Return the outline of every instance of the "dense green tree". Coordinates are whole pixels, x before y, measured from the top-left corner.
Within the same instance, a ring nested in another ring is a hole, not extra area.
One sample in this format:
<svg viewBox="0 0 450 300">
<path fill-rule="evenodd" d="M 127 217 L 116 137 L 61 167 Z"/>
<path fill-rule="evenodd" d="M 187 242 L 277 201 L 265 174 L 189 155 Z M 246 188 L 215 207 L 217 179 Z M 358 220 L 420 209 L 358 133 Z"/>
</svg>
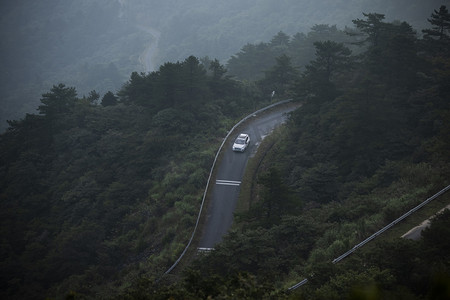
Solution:
<svg viewBox="0 0 450 300">
<path fill-rule="evenodd" d="M 407 83 L 412 87 L 416 87 L 415 75 L 419 62 L 417 57 L 416 40 L 416 36 L 415 32 L 409 24 L 405 22 L 398 22 L 388 23 L 383 21 L 385 16 L 381 14 L 371 13 L 369 14 L 363 14 L 367 19 L 357 19 L 353 21 L 357 29 L 367 37 L 362 41 L 366 46 L 366 50 L 363 54 L 363 61 L 374 75 L 376 76 L 388 86 L 394 88 L 404 88 Z"/>
<path fill-rule="evenodd" d="M 9 127 L 7 132 L 6 137 L 3 141 L 5 144 L 12 143 L 7 146 L 11 155 L 16 155 L 20 153 L 19 149 L 15 154 L 13 150 L 22 147 L 30 149 L 38 148 L 39 149 L 48 145 L 48 143 L 50 136 L 42 136 L 41 134 L 45 126 L 44 120 L 43 116 L 32 114 L 26 114 L 22 120 L 8 120 Z M 24 141 L 23 145 L 15 145 L 14 139 L 9 139 L 8 137 L 14 138 L 12 137 L 18 138 Z M 8 156 L 5 156 L 5 164 L 7 160 Z"/>
<path fill-rule="evenodd" d="M 67 113 L 73 108 L 77 99 L 77 95 L 76 91 L 74 87 L 67 87 L 63 84 L 59 84 L 53 86 L 50 92 L 43 94 L 41 100 L 42 105 L 40 105 L 38 109 L 40 114 L 47 116 L 49 118 L 55 118 L 57 115 Z"/>
<path fill-rule="evenodd" d="M 365 43 L 369 43 L 373 47 L 377 47 L 381 37 L 384 30 L 385 32 L 385 23 L 382 21 L 386 18 L 384 14 L 372 13 L 362 13 L 366 19 L 357 19 L 352 21 L 356 27 L 359 30 L 366 35 L 366 38 L 361 42 Z"/>
<path fill-rule="evenodd" d="M 443 258 L 448 258 L 449 254 L 447 250 L 450 246 L 450 242 L 446 239 L 442 239 L 443 236 L 448 236 L 450 228 L 449 224 L 450 222 L 450 209 L 446 209 L 434 217 L 431 223 L 430 227 L 425 228 L 422 232 L 423 239 L 425 244 L 430 247 L 426 251 Z"/>
<path fill-rule="evenodd" d="M 424 37 L 425 40 L 438 40 L 444 42 L 446 39 L 448 44 L 450 29 L 450 15 L 445 5 L 442 5 L 439 9 L 439 11 L 435 10 L 434 11 L 429 19 L 426 20 L 432 25 L 432 29 L 423 29 Z"/>
<path fill-rule="evenodd" d="M 349 71 L 351 64 L 350 56 L 352 52 L 342 44 L 331 41 L 326 41 L 324 42 L 315 42 L 314 45 L 316 49 L 316 58 L 307 65 L 302 80 L 300 80 L 297 92 L 300 96 L 311 95 L 316 96 L 320 99 L 325 100 L 332 100 L 336 95 L 336 88 L 335 84 L 337 76 Z"/>
<path fill-rule="evenodd" d="M 388 34 L 385 38 L 387 42 L 383 50 L 380 51 L 381 59 L 376 59 L 374 62 L 384 67 L 385 68 L 378 68 L 382 70 L 381 76 L 384 77 L 389 86 L 394 88 L 401 89 L 407 88 L 410 90 L 414 89 L 417 85 L 416 72 L 420 66 L 420 62 L 417 55 L 416 38 L 415 32 L 410 25 L 405 22 L 397 24 L 392 24 L 388 25 Z"/>
<path fill-rule="evenodd" d="M 211 61 L 209 68 L 212 72 L 212 79 L 215 81 L 221 79 L 227 71 L 225 67 L 222 65 L 220 63 L 216 58 L 215 60 Z"/>
<path fill-rule="evenodd" d="M 154 72 L 148 75 L 143 74 L 145 73 L 132 72 L 128 81 L 124 85 L 122 89 L 117 94 L 119 98 L 120 102 L 127 104 L 135 103 L 142 106 L 152 106 L 151 98 L 149 100 L 149 95 L 154 92 L 155 89 L 153 80 L 149 80 L 156 77 Z"/>
<path fill-rule="evenodd" d="M 268 43 L 260 43 L 255 45 L 251 44 L 247 44 L 241 48 L 240 52 L 232 56 L 229 60 L 227 64 L 227 68 L 230 74 L 235 76 L 239 79 L 255 80 L 263 77 L 264 72 L 269 66 L 273 64 L 275 60 L 274 56 L 270 52 Z M 262 61 L 265 64 L 261 64 Z"/>
<path fill-rule="evenodd" d="M 290 37 L 286 34 L 284 32 L 280 31 L 272 38 L 269 44 L 272 47 L 282 47 L 286 49 L 289 45 L 290 41 Z"/>
<path fill-rule="evenodd" d="M 284 54 L 288 51 L 290 44 L 290 36 L 281 31 L 280 31 L 272 38 L 269 44 L 269 46 L 275 57 L 278 57 Z"/>
<path fill-rule="evenodd" d="M 104 106 L 112 106 L 117 104 L 117 97 L 110 91 L 108 91 L 103 97 L 101 101 L 101 105 Z"/>
<path fill-rule="evenodd" d="M 297 78 L 298 74 L 297 70 L 291 65 L 291 59 L 287 55 L 283 54 L 282 56 L 276 58 L 276 63 L 273 67 L 266 71 L 264 79 L 259 82 L 262 92 L 267 95 L 274 91 L 279 95 L 283 97 L 287 96 L 288 91 L 294 82 Z"/>
<path fill-rule="evenodd" d="M 207 82 L 207 76 L 205 68 L 196 57 L 190 56 L 185 61 L 176 63 L 168 62 L 161 66 L 158 71 L 147 74 L 132 73 L 130 80 L 119 93 L 120 102 L 138 104 L 149 108 L 151 113 L 156 113 L 160 110 L 175 107 L 188 107 L 192 105 L 197 105 L 203 102 L 208 93 Z"/>
<path fill-rule="evenodd" d="M 429 70 L 429 74 L 434 78 L 435 82 L 439 87 L 439 91 L 440 97 L 445 98 L 450 91 L 449 77 L 450 75 L 448 71 L 450 63 L 450 14 L 446 6 L 442 5 L 438 12 L 436 9 L 428 20 L 432 26 L 432 28 L 422 30 L 424 37 L 421 44 L 424 51 L 422 54 L 431 64 L 431 70 Z"/>
<path fill-rule="evenodd" d="M 165 107 L 171 107 L 175 106 L 180 103 L 179 99 L 182 93 L 178 84 L 182 75 L 180 62 L 174 63 L 168 62 L 162 65 L 161 65 L 157 74 L 158 78 L 157 99 L 164 99 L 167 101 Z"/>
<path fill-rule="evenodd" d="M 87 97 L 82 97 L 90 104 L 95 104 L 98 99 L 100 99 L 100 95 L 97 91 L 93 90 L 91 91 L 90 91 Z"/>
<path fill-rule="evenodd" d="M 205 88 L 206 80 L 206 71 L 204 67 L 197 58 L 193 56 L 189 56 L 182 64 L 181 67 L 184 77 L 180 83 L 180 89 L 187 97 L 184 102 L 191 103 L 195 102 L 202 103 L 206 93 L 207 93 L 207 89 Z"/>
<path fill-rule="evenodd" d="M 315 201 L 323 203 L 334 201 L 337 199 L 338 184 L 337 182 L 339 173 L 336 166 L 329 164 L 323 164 L 319 163 L 315 167 L 307 169 L 304 171 L 298 183 L 300 196 L 303 200 L 311 201 Z"/>
<path fill-rule="evenodd" d="M 63 84 L 59 84 L 53 86 L 50 92 L 43 94 L 41 100 L 41 104 L 38 108 L 40 114 L 44 115 L 48 132 L 47 138 L 51 139 L 53 133 L 57 132 L 70 125 L 64 118 L 70 115 L 74 108 L 78 100 L 76 91 L 74 87 L 67 87 Z M 74 122 L 73 118 L 70 122 Z"/>
<path fill-rule="evenodd" d="M 333 74 L 339 70 L 341 72 L 346 69 L 349 65 L 349 56 L 351 55 L 351 51 L 342 44 L 330 41 L 323 42 L 315 42 L 314 45 L 316 48 L 316 59 L 310 63 L 310 70 L 313 69 L 317 72 L 323 73 L 324 80 L 327 82 L 331 82 Z"/>
<path fill-rule="evenodd" d="M 261 204 L 264 216 L 267 222 L 275 222 L 279 221 L 282 215 L 286 213 L 291 206 L 291 197 L 289 189 L 283 182 L 281 176 L 276 168 L 270 168 L 267 173 L 260 175 L 258 179 L 258 183 L 263 185 L 264 189 L 263 198 Z"/>
<path fill-rule="evenodd" d="M 223 77 L 227 73 L 227 69 L 216 59 L 209 62 L 208 70 L 211 72 L 211 76 L 208 81 L 211 91 L 216 99 L 221 98 L 234 88 L 230 86 L 229 81 Z"/>
<path fill-rule="evenodd" d="M 314 55 L 314 48 L 310 44 L 306 34 L 301 32 L 298 32 L 292 36 L 290 42 L 288 51 L 285 54 L 292 59 L 292 64 L 301 70 L 309 62 Z"/>
</svg>

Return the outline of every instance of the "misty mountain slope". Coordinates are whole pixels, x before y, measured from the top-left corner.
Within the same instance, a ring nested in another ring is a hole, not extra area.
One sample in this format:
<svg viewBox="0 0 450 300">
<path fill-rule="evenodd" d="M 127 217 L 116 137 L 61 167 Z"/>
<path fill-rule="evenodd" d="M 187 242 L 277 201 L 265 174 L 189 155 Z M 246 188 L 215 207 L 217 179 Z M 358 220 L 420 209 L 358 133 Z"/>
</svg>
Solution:
<svg viewBox="0 0 450 300">
<path fill-rule="evenodd" d="M 18 2 L 4 11 L 1 34 L 3 45 L 0 50 L 2 56 L 1 67 L 8 72 L 1 72 L 0 93 L 2 103 L 1 120 L 17 118 L 25 112 L 35 113 L 39 99 L 39 95 L 49 88 L 57 81 L 78 86 L 80 94 L 85 94 L 94 89 L 101 93 L 111 90 L 116 91 L 131 72 L 140 68 L 138 57 L 151 37 L 146 33 L 124 23 L 119 17 L 119 4 L 111 1 L 80 1 L 69 3 L 58 1 L 41 1 L 32 3 Z"/>
<path fill-rule="evenodd" d="M 116 91 L 132 71 L 149 71 L 145 65 L 155 67 L 167 61 L 182 60 L 190 55 L 201 57 L 206 55 L 224 62 L 245 44 L 267 40 L 281 30 L 291 35 L 297 32 L 306 32 L 315 24 L 335 24 L 342 28 L 351 24 L 351 20 L 360 17 L 362 12 L 375 12 L 384 13 L 391 19 L 405 20 L 417 28 L 422 28 L 433 8 L 438 7 L 441 1 L 386 1 L 338 1 L 326 0 L 320 1 L 274 0 L 218 1 L 214 0 L 184 1 L 179 0 L 163 1 L 109 1 L 105 0 L 73 1 L 46 0 L 30 2 L 26 1 L 2 2 L 0 7 L 2 12 L 0 23 L 1 56 L 0 67 L 3 71 L 0 75 L 0 96 L 2 103 L 0 110 L 0 131 L 6 128 L 5 120 L 20 118 L 25 112 L 34 113 L 39 101 L 39 96 L 57 82 L 76 86 L 80 94 L 87 94 L 93 89 L 102 94 L 109 90 Z M 161 33 L 158 47 L 151 56 L 155 60 L 151 65 L 142 61 L 142 56 L 152 45 L 156 36 L 141 28 L 156 30 Z"/>
<path fill-rule="evenodd" d="M 176 60 L 191 54 L 201 57 L 205 55 L 213 56 L 222 60 L 226 59 L 232 54 L 237 52 L 241 46 L 247 43 L 254 43 L 269 39 L 278 32 L 282 31 L 291 35 L 297 32 L 307 32 L 314 24 L 324 24 L 337 25 L 342 28 L 351 25 L 351 20 L 358 18 L 365 12 L 374 12 L 386 14 L 389 20 L 405 20 L 415 27 L 422 28 L 426 22 L 426 18 L 434 8 L 438 7 L 441 1 L 339 1 L 325 0 L 321 1 L 295 0 L 274 1 L 270 0 L 256 1 L 229 1 L 219 4 L 214 1 L 204 1 L 200 7 L 190 5 L 182 10 L 174 12 L 174 16 L 168 20 L 164 28 L 160 47 L 166 51 L 161 56 L 162 61 L 171 60 Z"/>
<path fill-rule="evenodd" d="M 359 52 L 353 53 L 342 40 L 343 32 L 334 26 L 317 26 L 303 38 L 324 31 L 329 39 L 314 43 L 314 58 L 300 71 L 286 54 L 276 57 L 274 66 L 265 71 L 262 79 L 241 81 L 229 77 L 225 68 L 218 60 L 197 59 L 194 55 L 177 62 L 166 62 L 156 71 L 148 73 L 133 72 L 117 93 L 78 95 L 74 87 L 58 84 L 42 95 L 38 114 L 27 114 L 21 120 L 11 121 L 8 131 L 0 136 L 0 235 L 0 293 L 3 298 L 20 299 L 79 297 L 89 299 L 168 299 L 247 298 L 252 299 L 289 298 L 285 288 L 307 276 L 311 285 L 294 297 L 307 296 L 314 299 L 345 299 L 355 286 L 372 283 L 383 298 L 422 299 L 435 292 L 435 276 L 449 274 L 448 217 L 438 222 L 423 242 L 406 242 L 395 237 L 350 259 L 348 264 L 333 265 L 331 260 L 444 186 L 449 185 L 450 85 L 450 26 L 448 9 L 440 7 L 421 38 L 407 22 L 387 22 L 380 14 L 366 14 L 353 24 L 363 32 Z M 236 120 L 257 108 L 288 96 L 303 104 L 289 118 L 285 126 L 265 139 L 251 163 L 254 167 L 245 180 L 255 189 L 241 195 L 250 199 L 236 215 L 234 228 L 210 255 L 192 256 L 195 261 L 183 260 L 184 269 L 158 280 L 183 251 L 192 233 L 210 167 L 217 147 Z M 280 32 L 268 43 L 278 50 L 290 37 Z M 266 59 L 250 53 L 240 58 L 242 65 L 257 60 L 265 67 Z M 444 20 L 442 29 L 433 25 L 440 17 Z M 272 100 L 266 95 L 275 88 L 277 92 Z M 299 33 L 294 45 L 303 39 Z M 140 24 L 147 29 L 154 24 Z"/>
</svg>

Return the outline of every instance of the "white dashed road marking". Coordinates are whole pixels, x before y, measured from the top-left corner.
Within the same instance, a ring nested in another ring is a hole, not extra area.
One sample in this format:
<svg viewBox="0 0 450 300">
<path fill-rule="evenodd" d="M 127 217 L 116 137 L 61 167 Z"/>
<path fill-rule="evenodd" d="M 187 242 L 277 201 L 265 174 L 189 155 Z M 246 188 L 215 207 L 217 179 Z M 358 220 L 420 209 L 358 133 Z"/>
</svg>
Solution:
<svg viewBox="0 0 450 300">
<path fill-rule="evenodd" d="M 239 186 L 241 182 L 242 181 L 238 181 L 222 180 L 216 180 L 216 184 L 221 185 L 222 185 Z"/>
<path fill-rule="evenodd" d="M 199 252 L 210 252 L 214 250 L 214 248 L 210 248 L 200 247 L 198 249 Z"/>
</svg>

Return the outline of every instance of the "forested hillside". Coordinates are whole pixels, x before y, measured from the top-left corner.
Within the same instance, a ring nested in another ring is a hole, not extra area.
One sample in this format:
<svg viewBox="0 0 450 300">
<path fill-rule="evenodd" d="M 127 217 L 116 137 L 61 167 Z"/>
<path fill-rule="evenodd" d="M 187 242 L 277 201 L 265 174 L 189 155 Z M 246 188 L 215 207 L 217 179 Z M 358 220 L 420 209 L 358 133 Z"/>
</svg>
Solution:
<svg viewBox="0 0 450 300">
<path fill-rule="evenodd" d="M 216 60 L 210 62 L 208 70 L 192 55 L 183 62 L 163 64 L 158 71 L 147 74 L 134 73 L 117 96 L 110 92 L 101 97 L 93 92 L 87 97 L 78 97 L 75 88 L 59 84 L 42 96 L 38 115 L 27 114 L 22 120 L 11 121 L 8 131 L 1 136 L 1 221 L 2 250 L 1 273 L 1 291 L 3 298 L 23 299 L 56 295 L 61 296 L 72 290 L 91 296 L 99 293 L 109 298 L 120 285 L 127 286 L 139 272 L 160 276 L 184 247 L 193 227 L 209 169 L 217 147 L 226 132 L 243 112 L 249 112 L 261 100 L 249 87 L 224 77 L 226 70 Z"/>
<path fill-rule="evenodd" d="M 448 210 L 435 219 L 418 242 L 391 237 L 355 254 L 343 263 L 332 265 L 331 260 L 349 249 L 366 237 L 448 184 L 450 176 L 450 14 L 445 6 L 430 13 L 426 28 L 418 33 L 407 22 L 389 21 L 380 13 L 361 14 L 345 32 L 332 25 L 316 25 L 307 33 L 288 34 L 278 30 L 270 41 L 245 45 L 229 62 L 230 73 L 219 60 L 190 56 L 177 62 L 165 62 L 157 71 L 146 73 L 133 72 L 120 90 L 100 94 L 94 91 L 80 97 L 75 87 L 57 84 L 41 96 L 38 114 L 27 114 L 21 119 L 9 122 L 9 128 L 0 138 L 0 221 L 2 252 L 0 264 L 1 296 L 6 299 L 64 298 L 149 299 L 284 299 L 364 299 L 372 296 L 376 299 L 438 299 L 445 296 L 450 286 L 448 231 L 450 218 Z M 184 269 L 161 278 L 184 248 L 192 231 L 209 169 L 218 146 L 226 133 L 241 116 L 269 103 L 268 93 L 274 89 L 278 100 L 290 97 L 303 105 L 290 116 L 287 124 L 265 140 L 257 155 L 249 164 L 248 179 L 254 177 L 253 188 L 243 194 L 233 230 L 212 253 L 188 258 Z M 304 278 L 310 279 L 308 284 L 289 295 L 286 288 Z M 441 204 L 448 204 L 449 196 L 445 194 Z M 265 69 L 255 61 L 265 62 Z"/>
</svg>

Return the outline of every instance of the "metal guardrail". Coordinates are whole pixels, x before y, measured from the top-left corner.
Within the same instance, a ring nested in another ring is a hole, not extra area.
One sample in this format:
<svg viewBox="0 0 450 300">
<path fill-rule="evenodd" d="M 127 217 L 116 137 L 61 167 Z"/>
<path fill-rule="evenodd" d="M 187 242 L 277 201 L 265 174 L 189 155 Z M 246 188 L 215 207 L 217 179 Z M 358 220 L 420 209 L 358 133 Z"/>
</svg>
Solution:
<svg viewBox="0 0 450 300">
<path fill-rule="evenodd" d="M 336 263 L 338 262 L 352 253 L 359 248 L 363 246 L 372 240 L 379 235 L 383 233 L 401 221 L 427 204 L 433 200 L 446 192 L 450 189 L 450 185 L 440 191 L 424 201 L 403 215 L 373 234 L 367 238 L 363 241 L 356 245 L 354 247 L 343 254 L 336 258 L 331 262 Z"/>
<path fill-rule="evenodd" d="M 296 289 L 301 286 L 302 286 L 308 282 L 308 279 L 304 278 L 306 279 L 304 279 L 298 283 L 294 285 L 289 288 L 288 287 L 288 291 L 291 291 Z"/>
<path fill-rule="evenodd" d="M 450 185 L 449 185 L 438 192 L 401 216 L 373 234 L 343 254 L 333 260 L 332 263 L 336 263 L 340 261 L 348 256 L 354 252 L 359 248 L 363 246 L 398 223 L 430 202 L 436 198 L 440 196 L 449 190 L 450 190 Z M 288 292 L 294 290 L 308 282 L 308 279 L 304 279 L 296 284 L 288 288 Z"/>
<path fill-rule="evenodd" d="M 237 127 L 250 118 L 255 116 L 260 113 L 277 106 L 283 104 L 287 103 L 292 101 L 292 99 L 287 99 L 270 105 L 256 111 L 248 115 L 242 119 L 231 128 L 223 140 L 217 152 L 212 165 L 208 178 L 203 196 L 201 205 L 199 211 L 194 229 L 187 245 L 179 257 L 175 262 L 163 275 L 163 276 L 171 272 L 178 264 L 184 256 L 191 244 L 193 240 L 198 227 L 204 205 L 207 193 L 211 179 L 217 160 L 222 149 L 228 138 L 233 132 Z"/>
</svg>

